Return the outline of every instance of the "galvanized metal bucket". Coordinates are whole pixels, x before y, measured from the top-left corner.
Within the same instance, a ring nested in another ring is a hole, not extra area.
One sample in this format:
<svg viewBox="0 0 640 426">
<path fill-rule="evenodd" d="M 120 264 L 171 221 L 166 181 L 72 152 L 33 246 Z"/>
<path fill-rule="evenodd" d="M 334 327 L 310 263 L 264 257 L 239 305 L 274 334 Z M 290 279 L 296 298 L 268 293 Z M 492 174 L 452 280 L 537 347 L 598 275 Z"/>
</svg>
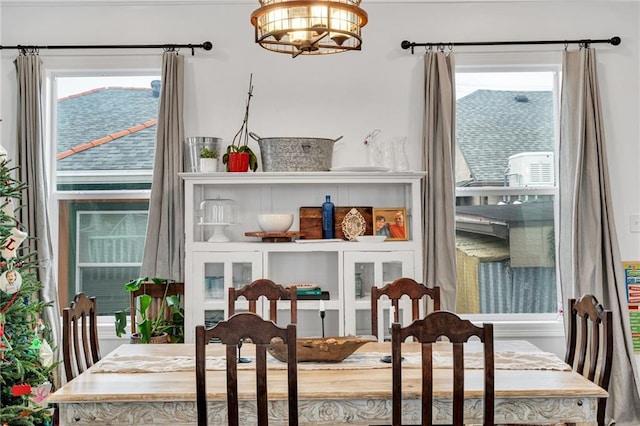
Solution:
<svg viewBox="0 0 640 426">
<path fill-rule="evenodd" d="M 268 172 L 291 172 L 298 171 L 302 172 L 327 171 L 331 168 L 334 143 L 342 138 L 342 135 L 336 139 L 301 137 L 280 137 L 262 138 L 250 131 L 249 135 L 258 142 L 261 151 L 262 167 L 263 171 Z"/>
</svg>

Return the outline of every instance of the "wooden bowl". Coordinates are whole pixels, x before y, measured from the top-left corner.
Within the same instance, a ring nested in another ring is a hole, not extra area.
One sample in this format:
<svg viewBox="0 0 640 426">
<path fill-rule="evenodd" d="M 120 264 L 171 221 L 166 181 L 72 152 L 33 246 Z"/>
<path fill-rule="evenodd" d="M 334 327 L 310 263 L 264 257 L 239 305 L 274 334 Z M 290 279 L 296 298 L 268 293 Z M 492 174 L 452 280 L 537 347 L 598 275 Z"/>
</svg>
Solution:
<svg viewBox="0 0 640 426">
<path fill-rule="evenodd" d="M 297 350 L 298 362 L 341 362 L 349 356 L 365 343 L 378 341 L 374 336 L 342 336 L 340 337 L 324 337 L 298 338 L 297 343 Z M 287 346 L 278 339 L 272 341 L 268 349 L 269 353 L 275 358 L 283 362 L 287 362 Z"/>
</svg>

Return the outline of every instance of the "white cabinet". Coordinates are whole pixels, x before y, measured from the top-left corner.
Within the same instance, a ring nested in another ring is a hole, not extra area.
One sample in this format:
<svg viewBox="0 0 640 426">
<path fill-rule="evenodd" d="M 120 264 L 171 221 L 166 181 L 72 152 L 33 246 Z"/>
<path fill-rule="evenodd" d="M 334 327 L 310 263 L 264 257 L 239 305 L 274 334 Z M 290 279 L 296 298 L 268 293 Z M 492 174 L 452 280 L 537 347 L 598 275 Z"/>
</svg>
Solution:
<svg viewBox="0 0 640 426">
<path fill-rule="evenodd" d="M 381 286 L 402 275 L 422 280 L 422 244 L 421 185 L 424 173 L 359 172 L 263 173 L 184 173 L 185 193 L 185 340 L 193 343 L 195 326 L 199 324 L 211 325 L 227 317 L 228 289 L 232 285 L 238 288 L 258 278 L 268 278 L 280 284 L 309 283 L 319 284 L 330 296 L 325 302 L 325 335 L 370 334 L 370 302 L 366 290 L 373 285 Z M 259 238 L 245 236 L 245 232 L 260 231 L 256 219 L 259 213 L 294 213 L 294 223 L 290 231 L 299 231 L 300 207 L 319 207 L 328 194 L 337 207 L 364 206 L 379 208 L 405 208 L 407 213 L 408 240 L 378 243 L 350 242 L 262 242 Z M 223 229 L 231 242 L 208 242 L 215 227 L 202 224 L 201 201 L 220 198 L 234 200 L 236 221 Z M 298 336 L 319 336 L 322 332 L 318 300 L 298 300 Z M 288 302 L 282 302 L 277 322 L 285 324 L 289 321 Z M 361 277 L 363 281 L 356 294 L 356 277 Z"/>
<path fill-rule="evenodd" d="M 228 289 L 232 287 L 240 288 L 246 283 L 262 276 L 262 253 L 258 251 L 240 252 L 208 251 L 192 252 L 189 269 L 190 278 L 184 281 L 189 283 L 185 289 L 185 334 L 191 342 L 195 335 L 195 325 L 199 324 L 214 325 L 219 321 L 228 317 L 227 301 Z M 238 310 L 242 310 L 243 306 L 238 304 Z M 199 283 L 193 286 L 191 283 Z"/>
<path fill-rule="evenodd" d="M 415 277 L 414 251 L 395 250 L 384 252 L 361 251 L 353 252 L 345 252 L 344 259 L 344 271 L 345 281 L 344 304 L 350 309 L 345 309 L 345 334 L 350 335 L 374 334 L 371 328 L 371 286 L 382 287 L 400 277 Z M 378 315 L 378 335 L 382 339 L 389 336 L 388 307 L 381 302 Z M 410 309 L 403 309 L 400 304 L 401 314 L 405 313 L 409 316 L 403 319 L 402 323 L 407 325 L 410 321 Z"/>
</svg>

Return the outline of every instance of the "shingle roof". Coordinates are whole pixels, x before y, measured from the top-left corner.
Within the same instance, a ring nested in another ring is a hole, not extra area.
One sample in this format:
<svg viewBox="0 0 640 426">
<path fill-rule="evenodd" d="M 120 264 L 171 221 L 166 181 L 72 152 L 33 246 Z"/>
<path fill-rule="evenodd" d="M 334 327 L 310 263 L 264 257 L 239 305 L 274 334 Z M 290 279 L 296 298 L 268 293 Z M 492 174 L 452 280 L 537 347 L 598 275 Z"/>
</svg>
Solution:
<svg viewBox="0 0 640 426">
<path fill-rule="evenodd" d="M 156 121 L 159 98 L 152 96 L 152 89 L 138 88 L 108 87 L 84 92 L 58 100 L 57 167 L 59 171 L 86 170 L 132 170 L 153 168 L 155 145 Z"/>
<path fill-rule="evenodd" d="M 512 91 L 478 90 L 457 101 L 457 113 L 456 141 L 471 172 L 471 175 L 476 182 L 491 182 L 502 184 L 509 156 L 523 152 L 554 151 L 553 108 L 553 95 L 551 91 Z"/>
</svg>

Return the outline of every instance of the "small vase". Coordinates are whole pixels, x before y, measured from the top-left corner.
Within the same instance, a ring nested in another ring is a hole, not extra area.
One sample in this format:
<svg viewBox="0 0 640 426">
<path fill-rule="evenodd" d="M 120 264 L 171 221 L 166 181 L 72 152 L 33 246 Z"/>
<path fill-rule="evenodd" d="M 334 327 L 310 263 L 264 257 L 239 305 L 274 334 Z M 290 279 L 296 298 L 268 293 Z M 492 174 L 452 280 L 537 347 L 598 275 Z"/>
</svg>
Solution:
<svg viewBox="0 0 640 426">
<path fill-rule="evenodd" d="M 229 153 L 228 160 L 228 172 L 247 172 L 249 167 L 249 153 L 239 152 L 241 153 Z"/>
<path fill-rule="evenodd" d="M 217 164 L 218 160 L 214 158 L 200 158 L 200 171 L 206 173 L 213 172 L 217 172 Z"/>
<path fill-rule="evenodd" d="M 399 137 L 394 139 L 393 138 L 393 142 L 395 150 L 395 171 L 402 172 L 409 170 L 409 161 L 406 152 L 406 147 L 407 137 Z"/>
</svg>

